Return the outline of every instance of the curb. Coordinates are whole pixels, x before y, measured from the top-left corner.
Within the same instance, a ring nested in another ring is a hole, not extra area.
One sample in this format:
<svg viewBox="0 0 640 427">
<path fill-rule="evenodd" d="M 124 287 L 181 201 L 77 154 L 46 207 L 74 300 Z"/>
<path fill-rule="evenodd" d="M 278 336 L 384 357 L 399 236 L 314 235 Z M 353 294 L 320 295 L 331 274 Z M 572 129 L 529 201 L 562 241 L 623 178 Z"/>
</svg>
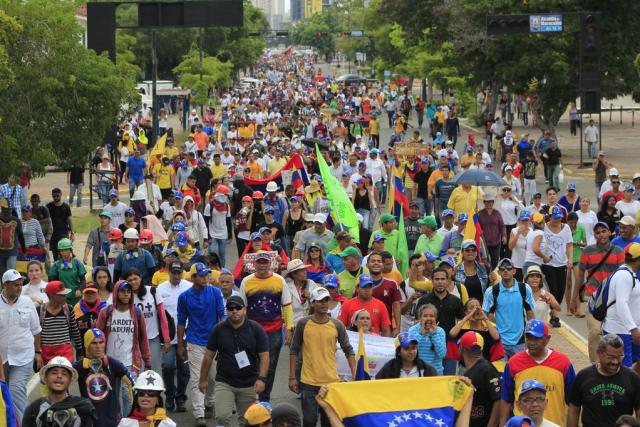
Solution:
<svg viewBox="0 0 640 427">
<path fill-rule="evenodd" d="M 29 381 L 27 385 L 27 396 L 29 396 L 39 387 L 40 383 L 40 379 L 38 374 L 34 374 Z"/>
<path fill-rule="evenodd" d="M 566 339 L 579 351 L 584 355 L 588 357 L 588 340 L 579 333 L 565 322 L 561 320 L 562 327 L 555 330 Z"/>
</svg>

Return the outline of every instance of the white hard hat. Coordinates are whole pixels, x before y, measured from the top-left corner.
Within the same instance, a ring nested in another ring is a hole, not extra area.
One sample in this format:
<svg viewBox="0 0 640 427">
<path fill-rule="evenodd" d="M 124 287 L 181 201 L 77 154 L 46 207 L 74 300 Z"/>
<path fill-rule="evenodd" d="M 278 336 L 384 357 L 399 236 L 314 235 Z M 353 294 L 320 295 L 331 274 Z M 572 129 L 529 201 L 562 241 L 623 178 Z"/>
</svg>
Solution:
<svg viewBox="0 0 640 427">
<path fill-rule="evenodd" d="M 165 391 L 164 383 L 161 375 L 152 370 L 148 370 L 140 374 L 136 380 L 134 386 L 134 390 L 140 390 Z"/>
<path fill-rule="evenodd" d="M 139 190 L 136 190 L 130 200 L 133 201 L 145 200 L 145 196 L 143 192 Z"/>
<path fill-rule="evenodd" d="M 42 383 L 45 383 L 46 375 L 49 370 L 56 367 L 61 367 L 67 369 L 71 375 L 71 381 L 73 382 L 77 381 L 78 377 L 78 373 L 73 367 L 70 361 L 66 358 L 62 356 L 57 356 L 52 359 L 39 371 L 39 375 Z"/>
<path fill-rule="evenodd" d="M 125 230 L 123 237 L 126 239 L 138 239 L 139 237 L 138 231 L 134 228 L 127 228 L 129 229 Z"/>
<path fill-rule="evenodd" d="M 278 186 L 276 182 L 272 181 L 271 181 L 267 184 L 266 188 L 267 192 L 277 192 L 278 190 Z"/>
</svg>

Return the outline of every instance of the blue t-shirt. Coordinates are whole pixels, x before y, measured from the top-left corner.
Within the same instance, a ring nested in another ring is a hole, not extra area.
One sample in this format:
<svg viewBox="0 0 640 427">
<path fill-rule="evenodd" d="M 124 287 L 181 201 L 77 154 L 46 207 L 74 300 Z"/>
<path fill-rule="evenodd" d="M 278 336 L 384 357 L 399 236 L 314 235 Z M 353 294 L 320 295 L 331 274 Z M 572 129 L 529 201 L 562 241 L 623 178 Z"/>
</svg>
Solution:
<svg viewBox="0 0 640 427">
<path fill-rule="evenodd" d="M 197 290 L 194 286 L 179 295 L 177 311 L 178 319 L 178 326 L 186 326 L 186 342 L 201 346 L 206 346 L 208 341 L 209 335 L 217 323 L 225 318 L 225 313 L 224 300 L 220 290 L 212 286 L 205 286 L 202 290 Z"/>
<path fill-rule="evenodd" d="M 522 297 L 520 293 L 518 282 L 514 280 L 514 285 L 509 288 L 504 287 L 502 282 L 499 283 L 500 289 L 498 296 L 498 304 L 495 313 L 495 323 L 503 344 L 512 346 L 520 343 L 522 339 L 526 320 Z M 494 304 L 493 291 L 492 287 L 488 287 L 485 292 L 483 310 L 488 314 L 491 310 Z M 526 291 L 526 301 L 531 310 L 535 307 L 535 302 L 533 298 L 531 289 L 529 285 L 525 285 Z"/>
<path fill-rule="evenodd" d="M 134 156 L 129 158 L 127 165 L 129 169 L 129 179 L 134 180 L 142 180 L 144 176 L 144 169 L 146 168 L 146 164 L 145 160 L 141 157 L 137 158 L 137 160 Z"/>
<path fill-rule="evenodd" d="M 144 248 L 138 248 L 138 250 L 129 252 L 128 251 L 124 251 L 117 256 L 114 268 L 114 277 L 116 280 L 121 278 L 121 274 L 132 268 L 137 269 L 142 275 L 142 281 L 144 285 L 150 285 L 151 278 L 156 269 L 156 264 L 152 254 Z"/>
<path fill-rule="evenodd" d="M 640 243 L 640 237 L 635 237 L 631 240 L 625 240 L 620 236 L 618 236 L 613 239 L 611 243 L 616 246 L 621 247 L 619 248 L 625 249 L 629 244 L 634 243 Z"/>
</svg>

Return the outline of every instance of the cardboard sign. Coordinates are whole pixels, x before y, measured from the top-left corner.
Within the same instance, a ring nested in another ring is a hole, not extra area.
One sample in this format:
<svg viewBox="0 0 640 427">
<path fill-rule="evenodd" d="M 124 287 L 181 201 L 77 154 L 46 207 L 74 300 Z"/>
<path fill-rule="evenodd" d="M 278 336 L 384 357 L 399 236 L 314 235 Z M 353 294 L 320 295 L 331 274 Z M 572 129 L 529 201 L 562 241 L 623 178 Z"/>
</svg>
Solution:
<svg viewBox="0 0 640 427">
<path fill-rule="evenodd" d="M 430 155 L 430 147 L 428 144 L 412 143 L 397 143 L 394 147 L 397 155 L 408 156 L 412 156 L 410 155 L 421 157 Z"/>
<path fill-rule="evenodd" d="M 245 270 L 251 273 L 255 273 L 255 260 L 258 254 L 256 253 L 248 253 L 244 255 Z M 271 257 L 271 267 L 273 271 L 277 270 L 278 266 L 278 262 L 277 257 L 278 255 L 276 251 L 268 251 Z"/>
</svg>

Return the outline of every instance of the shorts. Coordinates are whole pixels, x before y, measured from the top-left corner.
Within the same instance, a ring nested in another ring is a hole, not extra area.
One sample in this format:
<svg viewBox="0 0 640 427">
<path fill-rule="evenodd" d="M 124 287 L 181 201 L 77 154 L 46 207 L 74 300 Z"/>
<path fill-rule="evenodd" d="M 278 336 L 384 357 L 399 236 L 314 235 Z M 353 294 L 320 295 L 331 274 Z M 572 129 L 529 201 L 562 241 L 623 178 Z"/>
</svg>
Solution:
<svg viewBox="0 0 640 427">
<path fill-rule="evenodd" d="M 633 344 L 633 342 L 631 334 L 617 334 L 622 340 L 624 344 L 624 356 L 623 365 L 630 368 L 632 367 L 633 363 L 640 360 L 640 345 Z M 607 335 L 609 333 L 603 330 L 603 335 Z"/>
</svg>

